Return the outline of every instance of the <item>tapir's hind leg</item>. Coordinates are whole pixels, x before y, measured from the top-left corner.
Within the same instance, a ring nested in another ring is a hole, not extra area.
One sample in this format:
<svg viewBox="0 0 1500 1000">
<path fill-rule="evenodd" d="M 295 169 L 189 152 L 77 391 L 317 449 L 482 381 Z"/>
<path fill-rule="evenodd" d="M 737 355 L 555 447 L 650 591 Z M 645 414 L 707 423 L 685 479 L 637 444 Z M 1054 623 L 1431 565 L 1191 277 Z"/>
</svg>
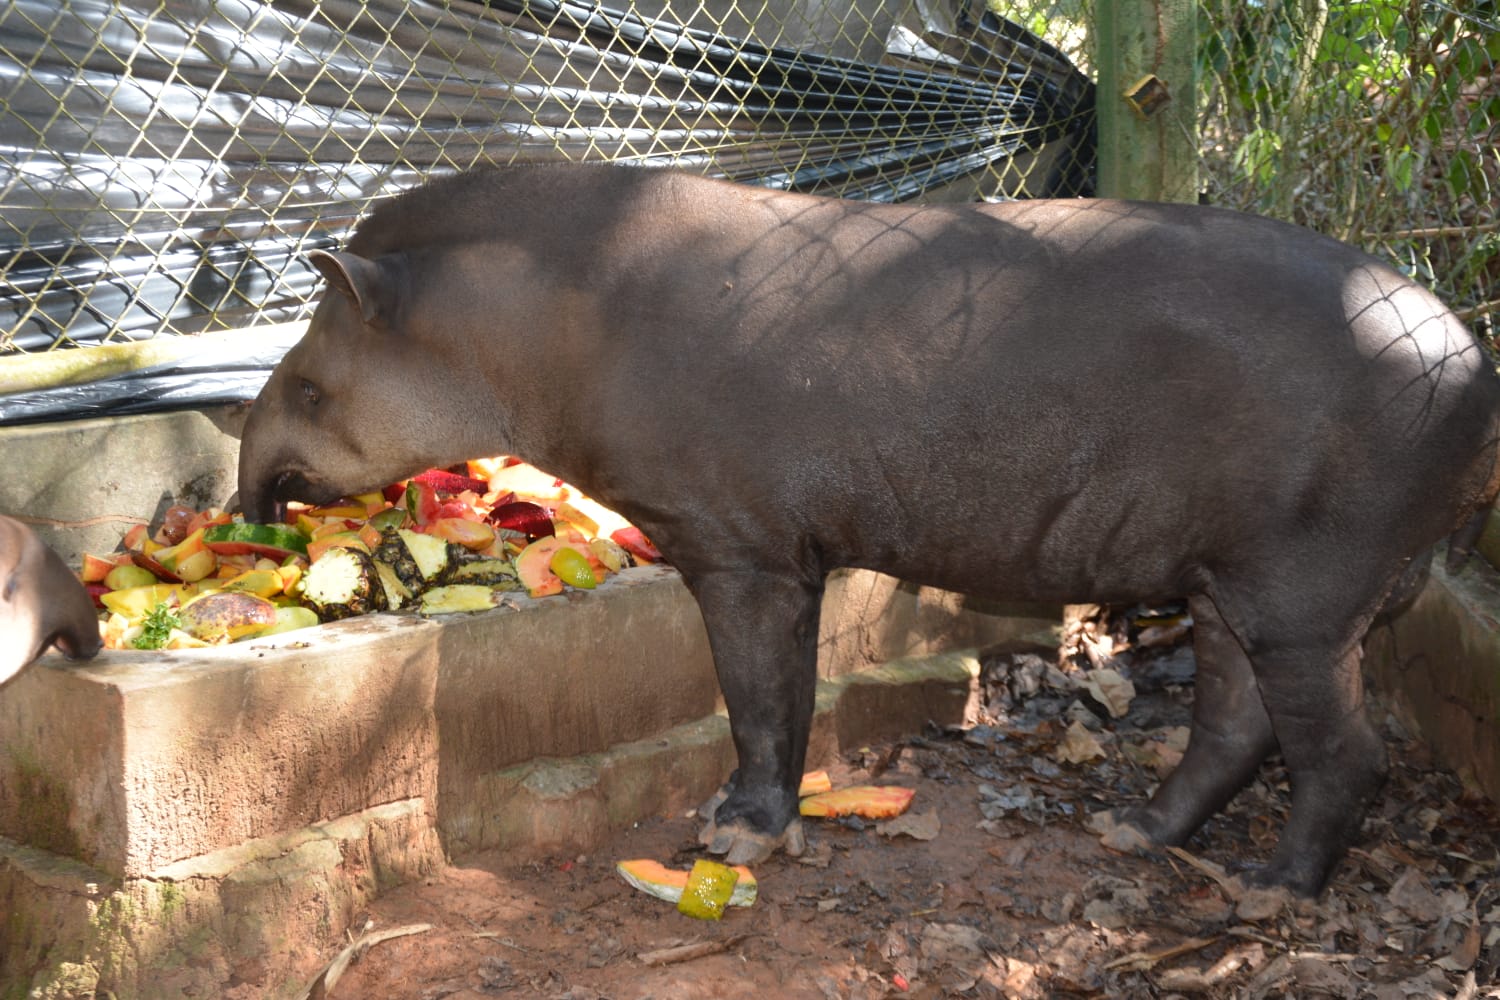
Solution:
<svg viewBox="0 0 1500 1000">
<path fill-rule="evenodd" d="M 738 756 L 738 769 L 713 803 L 701 841 L 732 864 L 757 863 L 779 847 L 794 856 L 803 852 L 804 843 L 796 793 L 804 765 L 816 690 L 816 663 L 821 587 L 792 578 L 745 571 L 715 573 L 688 578 L 706 626 Z"/>
<path fill-rule="evenodd" d="M 1386 777 L 1386 756 L 1383 741 L 1369 720 L 1364 706 L 1360 659 L 1364 627 L 1337 647 L 1269 648 L 1255 652 L 1253 657 L 1262 692 L 1290 776 L 1292 799 L 1290 815 L 1269 866 L 1247 876 L 1250 883 L 1263 886 L 1283 886 L 1305 897 L 1318 893 L 1360 830 L 1363 818 Z"/>
<path fill-rule="evenodd" d="M 1270 864 L 1246 877 L 1254 885 L 1284 887 L 1304 896 L 1316 895 L 1356 834 L 1385 774 L 1384 745 L 1365 714 L 1359 646 L 1373 611 L 1316 605 L 1305 595 L 1259 593 L 1256 600 L 1226 601 L 1221 590 L 1214 600 L 1202 597 L 1192 599 L 1198 672 L 1192 734 L 1183 761 L 1146 806 L 1124 815 L 1122 824 L 1106 836 L 1106 843 L 1119 847 L 1140 846 L 1132 832 L 1154 843 L 1181 843 L 1249 781 L 1261 760 L 1278 745 L 1288 768 L 1292 789 L 1292 811 Z M 1290 572 L 1293 579 L 1309 580 L 1312 575 Z"/>
<path fill-rule="evenodd" d="M 1190 598 L 1196 671 L 1191 739 L 1181 762 L 1163 782 L 1146 805 L 1121 812 L 1118 825 L 1105 837 L 1105 843 L 1122 850 L 1154 844 L 1180 845 L 1229 802 L 1254 775 L 1265 758 L 1275 749 L 1276 741 L 1249 658 L 1208 595 Z"/>
</svg>

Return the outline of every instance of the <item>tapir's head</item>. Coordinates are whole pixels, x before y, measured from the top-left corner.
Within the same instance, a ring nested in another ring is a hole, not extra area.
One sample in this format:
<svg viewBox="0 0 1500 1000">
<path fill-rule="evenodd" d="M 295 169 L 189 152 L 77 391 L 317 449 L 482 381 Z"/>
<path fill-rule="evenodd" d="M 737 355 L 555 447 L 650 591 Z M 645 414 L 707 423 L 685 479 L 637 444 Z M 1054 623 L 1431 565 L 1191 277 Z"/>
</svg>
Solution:
<svg viewBox="0 0 1500 1000">
<path fill-rule="evenodd" d="M 446 329 L 444 311 L 427 308 L 412 290 L 414 265 L 405 252 L 367 258 L 353 253 L 314 251 L 308 257 L 330 286 L 301 341 L 284 356 L 255 400 L 242 435 L 239 468 L 239 502 L 247 521 L 277 521 L 289 500 L 318 503 L 378 488 L 429 468 L 483 455 L 465 453 L 479 407 L 472 358 Z"/>
<path fill-rule="evenodd" d="M 10 518 L 0 517 L 0 579 L 3 583 L 0 604 L 0 685 L 7 681 L 53 645 L 72 658 L 93 657 L 101 647 L 98 616 L 84 587 L 55 552 L 42 543 L 28 527 Z"/>
</svg>

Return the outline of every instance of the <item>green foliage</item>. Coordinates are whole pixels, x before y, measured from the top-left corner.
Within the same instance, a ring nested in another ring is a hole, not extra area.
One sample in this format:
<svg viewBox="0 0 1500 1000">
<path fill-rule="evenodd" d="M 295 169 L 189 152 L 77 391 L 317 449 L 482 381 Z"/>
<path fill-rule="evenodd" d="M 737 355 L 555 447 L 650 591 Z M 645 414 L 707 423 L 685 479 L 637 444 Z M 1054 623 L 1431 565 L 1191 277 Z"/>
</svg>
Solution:
<svg viewBox="0 0 1500 1000">
<path fill-rule="evenodd" d="M 135 649 L 152 650 L 163 648 L 169 640 L 172 630 L 181 626 L 180 620 L 171 607 L 164 603 L 159 603 L 151 610 L 143 621 L 141 633 L 132 641 Z"/>
<path fill-rule="evenodd" d="M 1496 305 L 1500 260 L 1494 252 L 1500 167 L 1495 150 L 1500 123 L 1500 67 L 1500 5 L 1494 0 L 1252 0 L 1202 0 L 1199 33 L 1200 119 L 1204 153 L 1201 166 L 1211 201 L 1296 221 L 1356 243 L 1386 257 L 1432 286 L 1455 307 L 1483 324 Z"/>
</svg>

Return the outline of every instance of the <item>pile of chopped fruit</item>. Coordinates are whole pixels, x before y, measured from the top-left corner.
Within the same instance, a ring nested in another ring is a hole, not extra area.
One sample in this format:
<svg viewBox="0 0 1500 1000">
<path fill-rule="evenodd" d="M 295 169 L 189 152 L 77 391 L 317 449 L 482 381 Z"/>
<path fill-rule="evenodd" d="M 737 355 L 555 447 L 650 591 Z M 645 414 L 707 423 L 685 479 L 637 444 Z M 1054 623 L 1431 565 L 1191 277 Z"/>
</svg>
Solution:
<svg viewBox="0 0 1500 1000">
<path fill-rule="evenodd" d="M 119 553 L 84 556 L 80 577 L 100 608 L 105 645 L 117 649 L 193 648 L 257 638 L 376 611 L 411 609 L 428 616 L 494 608 L 500 593 L 517 590 L 538 598 L 562 593 L 566 587 L 590 589 L 606 576 L 629 565 L 660 561 L 661 555 L 639 530 L 562 482 L 512 458 L 472 460 L 463 471 L 431 470 L 378 492 L 314 506 L 292 503 L 284 524 L 251 524 L 224 510 L 170 506 L 158 526 L 137 525 L 124 535 Z"/>
</svg>

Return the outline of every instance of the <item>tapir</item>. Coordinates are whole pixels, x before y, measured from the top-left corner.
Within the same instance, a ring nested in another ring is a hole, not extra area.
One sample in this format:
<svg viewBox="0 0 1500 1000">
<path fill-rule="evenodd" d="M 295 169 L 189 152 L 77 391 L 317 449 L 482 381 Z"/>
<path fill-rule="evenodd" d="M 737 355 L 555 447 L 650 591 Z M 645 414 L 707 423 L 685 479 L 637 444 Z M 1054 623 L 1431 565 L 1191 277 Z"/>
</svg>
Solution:
<svg viewBox="0 0 1500 1000">
<path fill-rule="evenodd" d="M 1120 827 L 1144 844 L 1182 843 L 1279 749 L 1292 781 L 1290 816 L 1272 857 L 1245 872 L 1251 884 L 1317 895 L 1358 830 L 1386 770 L 1382 741 L 1363 710 L 1360 643 L 1375 615 L 1419 584 L 1437 542 L 1461 559 L 1500 488 L 1500 380 L 1473 334 L 1429 292 L 1374 258 L 1299 227 L 1209 207 L 1083 199 L 924 206 L 846 201 L 639 167 L 551 164 L 482 169 L 434 181 L 377 205 L 339 251 L 309 254 L 330 289 L 253 404 L 241 440 L 238 493 L 247 519 L 276 519 L 285 501 L 322 502 L 480 455 L 512 453 L 569 482 L 634 521 L 675 566 L 701 609 L 739 758 L 701 835 L 709 850 L 739 864 L 805 847 L 796 803 L 813 710 L 821 593 L 830 570 L 853 566 L 984 598 L 1069 602 L 1189 601 L 1198 668 L 1190 744 L 1180 765 L 1145 804 L 1119 812 Z"/>
<path fill-rule="evenodd" d="M 4 684 L 54 645 L 72 659 L 91 659 L 102 648 L 97 614 L 87 591 L 60 556 L 39 539 L 29 527 L 18 520 L 0 515 L 0 570 L 5 584 L 0 600 L 0 684 Z"/>
</svg>

